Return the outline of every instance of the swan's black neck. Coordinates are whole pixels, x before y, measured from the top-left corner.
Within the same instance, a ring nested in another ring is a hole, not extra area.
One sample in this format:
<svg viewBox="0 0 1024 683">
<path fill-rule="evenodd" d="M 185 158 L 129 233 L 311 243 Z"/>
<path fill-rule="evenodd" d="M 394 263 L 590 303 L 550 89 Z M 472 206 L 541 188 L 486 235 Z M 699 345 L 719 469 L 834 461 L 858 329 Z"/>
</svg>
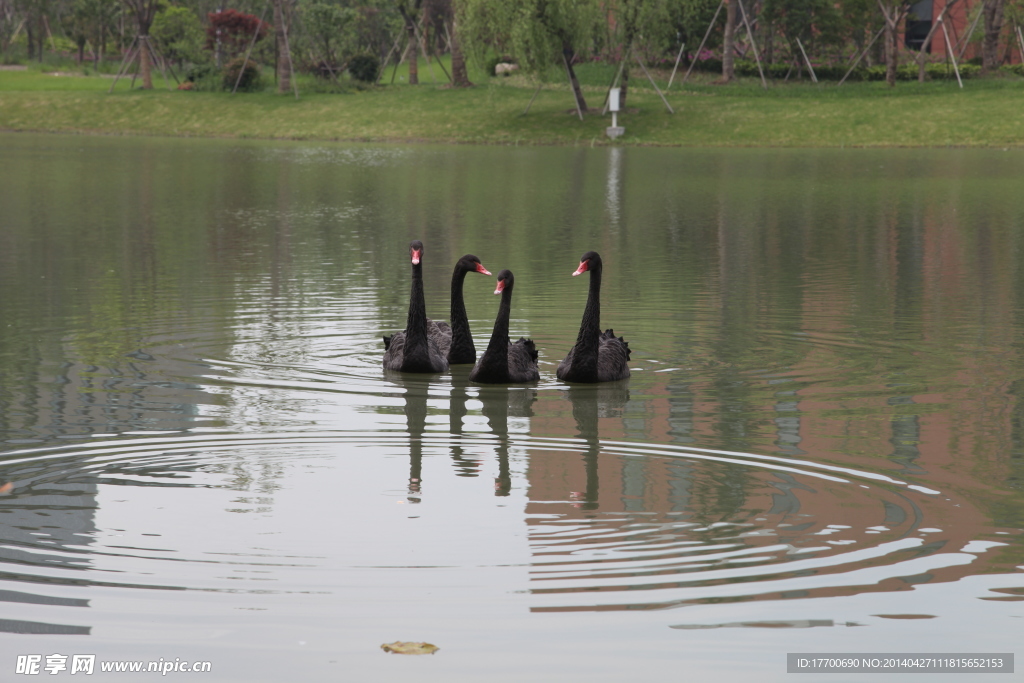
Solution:
<svg viewBox="0 0 1024 683">
<path fill-rule="evenodd" d="M 590 267 L 590 281 L 588 297 L 575 347 L 573 362 L 574 373 L 588 370 L 591 365 L 596 370 L 600 333 L 600 294 L 602 271 L 602 267 L 599 263 Z"/>
<path fill-rule="evenodd" d="M 506 284 L 501 294 L 501 299 L 498 312 L 490 340 L 481 360 L 478 374 L 484 374 L 492 381 L 507 381 L 509 372 L 508 367 L 509 332 L 512 292 L 513 284 Z"/>
<path fill-rule="evenodd" d="M 449 363 L 473 363 L 476 359 L 476 353 L 469 326 L 463 295 L 463 288 L 467 271 L 457 265 L 453 274 L 451 288 L 450 321 L 452 332 L 452 340 L 448 355 Z"/>
<path fill-rule="evenodd" d="M 406 338 L 404 356 L 407 364 L 411 357 L 427 356 L 428 345 L 427 328 L 427 319 L 422 278 L 422 264 L 412 264 L 412 281 L 409 308 L 405 332 Z"/>
</svg>

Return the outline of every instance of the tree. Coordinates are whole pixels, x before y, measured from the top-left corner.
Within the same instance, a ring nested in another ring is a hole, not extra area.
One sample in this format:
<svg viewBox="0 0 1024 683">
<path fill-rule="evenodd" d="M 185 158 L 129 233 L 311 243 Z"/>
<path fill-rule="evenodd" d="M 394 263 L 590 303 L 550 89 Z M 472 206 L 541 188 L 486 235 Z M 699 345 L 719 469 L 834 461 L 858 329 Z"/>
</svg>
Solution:
<svg viewBox="0 0 1024 683">
<path fill-rule="evenodd" d="M 84 60 L 85 45 L 88 41 L 90 32 L 90 26 L 87 5 L 88 0 L 76 0 L 68 10 L 61 15 L 62 27 L 65 33 L 75 44 L 77 48 L 77 61 L 80 65 Z"/>
<path fill-rule="evenodd" d="M 900 36 L 898 28 L 899 24 L 905 18 L 911 7 L 910 3 L 903 0 L 879 0 L 879 7 L 883 13 L 885 24 L 883 35 L 886 65 L 886 81 L 891 88 L 895 86 L 898 63 Z"/>
<path fill-rule="evenodd" d="M 208 18 L 206 48 L 214 51 L 218 64 L 225 58 L 232 58 L 243 55 L 255 36 L 256 41 L 262 40 L 271 28 L 267 22 L 261 22 L 259 17 L 232 9 L 209 13 Z"/>
<path fill-rule="evenodd" d="M 801 43 L 810 54 L 814 54 L 816 47 L 841 44 L 846 38 L 841 14 L 832 0 L 765 0 L 762 16 L 772 28 L 780 31 L 789 48 L 789 54 L 799 58 Z M 797 62 L 803 67 L 803 60 L 798 58 Z"/>
<path fill-rule="evenodd" d="M 407 34 L 407 55 L 409 66 L 409 85 L 418 85 L 418 57 L 416 25 L 422 5 L 422 0 L 413 0 L 408 6 L 404 1 L 398 4 L 398 8 L 403 18 L 405 30 Z"/>
<path fill-rule="evenodd" d="M 151 34 L 161 53 L 167 58 L 179 64 L 187 62 L 195 63 L 203 60 L 201 49 L 203 38 L 203 29 L 197 16 L 189 9 L 182 7 L 170 7 L 157 13 L 151 27 Z"/>
<path fill-rule="evenodd" d="M 655 45 L 663 48 L 663 43 L 669 36 L 671 25 L 667 0 L 617 0 L 611 7 L 616 26 L 621 31 L 621 57 L 623 61 L 620 85 L 620 107 L 625 108 L 627 100 L 631 58 L 634 48 L 645 42 L 648 46 Z"/>
<path fill-rule="evenodd" d="M 454 87 L 469 87 L 474 84 L 469 80 L 467 67 L 464 55 L 462 49 L 459 35 L 460 31 L 457 20 L 453 20 L 451 34 L 452 83 Z"/>
<path fill-rule="evenodd" d="M 292 59 L 286 31 L 285 18 L 285 9 L 284 4 L 286 0 L 273 0 L 276 48 L 278 57 L 276 71 L 278 86 L 278 93 L 287 93 L 291 88 Z"/>
<path fill-rule="evenodd" d="M 356 39 L 354 33 L 358 16 L 355 10 L 316 0 L 301 0 L 299 7 L 306 33 L 315 45 L 322 58 L 331 70 L 355 50 Z"/>
<path fill-rule="evenodd" d="M 982 51 L 982 69 L 984 73 L 994 73 L 999 67 L 998 51 L 999 39 L 1003 26 L 1005 0 L 984 0 L 982 7 L 984 26 L 984 33 Z"/>
<path fill-rule="evenodd" d="M 725 0 L 726 10 L 726 19 L 723 43 L 722 74 L 722 82 L 731 82 L 734 78 L 735 42 L 735 34 L 738 16 L 737 7 L 738 0 Z"/>
<path fill-rule="evenodd" d="M 586 112 L 587 106 L 573 67 L 573 62 L 577 48 L 589 46 L 596 27 L 603 18 L 601 4 L 596 0 L 525 0 L 514 2 L 503 0 L 465 0 L 460 3 L 458 20 L 472 51 L 481 57 L 492 44 L 502 52 L 508 50 L 526 73 L 542 74 L 554 65 L 567 70 L 578 109 Z"/>
<path fill-rule="evenodd" d="M 152 70 L 149 40 L 149 31 L 155 15 L 162 3 L 162 0 L 123 0 L 128 10 L 133 16 L 136 22 L 137 30 L 137 47 L 139 51 L 140 67 L 140 73 L 143 89 L 152 89 Z"/>
</svg>

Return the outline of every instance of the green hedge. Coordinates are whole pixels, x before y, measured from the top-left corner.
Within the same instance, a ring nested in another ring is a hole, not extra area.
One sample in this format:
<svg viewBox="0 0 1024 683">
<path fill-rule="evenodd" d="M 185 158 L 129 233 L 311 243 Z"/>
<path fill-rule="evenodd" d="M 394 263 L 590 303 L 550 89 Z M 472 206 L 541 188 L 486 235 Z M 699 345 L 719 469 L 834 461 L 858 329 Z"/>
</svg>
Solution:
<svg viewBox="0 0 1024 683">
<path fill-rule="evenodd" d="M 849 80 L 870 81 L 885 81 L 886 68 L 883 64 L 870 67 L 859 67 L 850 74 Z M 797 78 L 797 69 L 786 62 L 763 65 L 765 77 L 774 80 L 784 80 L 788 73 L 791 80 Z M 955 79 L 956 74 L 951 64 L 937 63 L 928 63 L 926 67 L 926 78 L 930 80 Z M 846 73 L 849 67 L 823 65 L 815 67 L 814 71 L 819 81 L 840 81 Z M 749 61 L 735 63 L 735 73 L 739 76 L 759 78 L 757 63 Z M 906 81 L 916 81 L 918 77 L 918 66 L 914 64 L 904 64 L 897 69 L 897 80 Z M 977 76 L 981 72 L 981 67 L 973 64 L 959 64 L 961 78 L 965 79 Z M 810 76 L 805 67 L 801 77 L 810 81 Z M 1024 76 L 1024 71 L 1018 70 L 1014 72 Z"/>
</svg>

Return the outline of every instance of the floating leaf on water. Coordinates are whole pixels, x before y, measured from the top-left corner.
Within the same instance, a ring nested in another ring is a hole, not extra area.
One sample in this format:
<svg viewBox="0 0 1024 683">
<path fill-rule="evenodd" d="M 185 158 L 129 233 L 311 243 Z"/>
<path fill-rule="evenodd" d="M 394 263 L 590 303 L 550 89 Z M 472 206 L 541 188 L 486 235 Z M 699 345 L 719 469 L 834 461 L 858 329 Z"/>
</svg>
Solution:
<svg viewBox="0 0 1024 683">
<path fill-rule="evenodd" d="M 13 482 L 8 482 L 0 486 L 0 495 L 5 495 L 11 493 L 13 489 Z"/>
<path fill-rule="evenodd" d="M 381 645 L 381 649 L 387 652 L 398 654 L 432 654 L 440 649 L 433 644 L 422 642 L 407 642 L 397 641 L 395 642 Z"/>
</svg>

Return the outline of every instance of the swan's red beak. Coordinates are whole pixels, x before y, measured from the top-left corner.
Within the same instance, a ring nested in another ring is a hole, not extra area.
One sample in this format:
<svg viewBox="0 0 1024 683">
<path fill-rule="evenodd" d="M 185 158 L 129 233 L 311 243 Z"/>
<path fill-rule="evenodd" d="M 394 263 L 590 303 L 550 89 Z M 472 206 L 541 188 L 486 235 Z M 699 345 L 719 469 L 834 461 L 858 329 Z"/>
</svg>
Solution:
<svg viewBox="0 0 1024 683">
<path fill-rule="evenodd" d="M 422 254 L 422 250 L 411 249 L 411 261 L 413 265 L 418 265 L 420 262 Z"/>
<path fill-rule="evenodd" d="M 503 280 L 498 280 L 497 283 L 496 289 L 493 294 L 501 294 L 505 286 L 505 281 Z"/>
<path fill-rule="evenodd" d="M 492 275 L 492 273 L 485 268 L 482 264 L 478 262 L 476 265 L 476 272 L 487 275 Z"/>
<path fill-rule="evenodd" d="M 575 276 L 582 274 L 588 270 L 588 261 L 581 261 L 581 262 L 578 268 L 572 275 Z"/>
</svg>

